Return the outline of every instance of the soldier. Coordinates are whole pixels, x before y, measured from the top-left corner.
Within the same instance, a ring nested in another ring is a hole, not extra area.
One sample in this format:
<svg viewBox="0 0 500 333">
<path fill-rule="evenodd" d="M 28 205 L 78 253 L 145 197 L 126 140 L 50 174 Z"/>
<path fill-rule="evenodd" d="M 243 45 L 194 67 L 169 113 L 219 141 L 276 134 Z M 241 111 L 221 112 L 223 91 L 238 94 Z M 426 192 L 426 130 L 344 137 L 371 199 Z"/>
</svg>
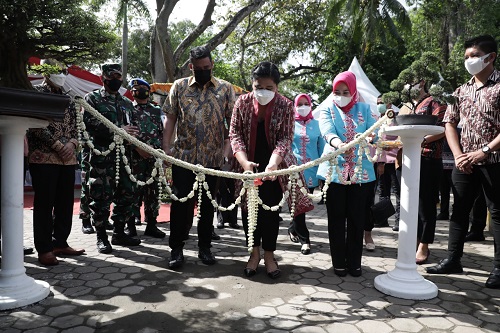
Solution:
<svg viewBox="0 0 500 333">
<path fill-rule="evenodd" d="M 118 185 L 115 180 L 116 166 L 115 156 L 116 149 L 105 155 L 97 155 L 90 151 L 88 178 L 89 207 L 91 212 L 91 216 L 97 232 L 97 248 L 100 253 L 112 253 L 112 247 L 107 237 L 105 224 L 109 217 L 111 203 L 114 204 L 112 217 L 114 228 L 111 244 L 115 245 L 130 246 L 138 246 L 141 241 L 124 233 L 125 223 L 134 218 L 133 208 L 135 185 L 130 179 L 124 167 L 123 162 L 120 163 Z M 120 95 L 118 91 L 122 83 L 121 64 L 103 64 L 102 69 L 102 77 L 103 87 L 86 95 L 85 100 L 102 115 L 132 136 L 138 136 L 138 128 L 131 125 L 134 107 L 130 100 Z M 84 121 L 88 132 L 92 138 L 96 150 L 107 151 L 113 140 L 114 133 L 88 112 L 84 112 Z M 130 162 L 131 159 L 131 146 L 125 142 L 125 152 Z"/>
<path fill-rule="evenodd" d="M 150 92 L 150 84 L 144 80 L 139 78 L 130 80 L 129 87 L 134 98 L 133 104 L 135 109 L 133 116 L 132 124 L 138 127 L 139 131 L 138 139 L 156 150 L 162 148 L 162 137 L 163 127 L 161 117 L 161 108 L 149 102 Z M 140 207 L 144 200 L 144 205 L 145 221 L 147 225 L 145 230 L 144 235 L 158 238 L 164 238 L 166 234 L 157 228 L 157 217 L 159 212 L 158 191 L 158 182 L 154 181 L 153 183 L 142 186 L 137 186 L 135 195 L 134 210 L 134 217 L 140 216 Z M 140 148 L 136 147 L 132 152 L 132 170 L 137 179 L 142 181 L 146 181 L 150 178 L 155 165 L 155 158 Z M 127 222 L 129 236 L 137 235 L 134 218 Z"/>
</svg>

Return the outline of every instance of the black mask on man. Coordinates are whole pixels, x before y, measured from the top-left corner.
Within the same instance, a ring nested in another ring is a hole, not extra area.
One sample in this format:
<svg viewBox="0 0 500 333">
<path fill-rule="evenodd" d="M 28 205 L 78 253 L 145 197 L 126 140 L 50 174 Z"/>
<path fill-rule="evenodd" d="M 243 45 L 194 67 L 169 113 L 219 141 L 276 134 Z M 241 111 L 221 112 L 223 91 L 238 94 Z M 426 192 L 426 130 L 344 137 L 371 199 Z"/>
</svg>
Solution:
<svg viewBox="0 0 500 333">
<path fill-rule="evenodd" d="M 114 78 L 110 80 L 105 80 L 105 82 L 110 90 L 114 92 L 117 92 L 121 86 L 123 81 L 116 78 Z"/>
<path fill-rule="evenodd" d="M 142 99 L 146 99 L 149 98 L 149 90 L 145 88 L 139 88 L 136 90 L 134 90 L 134 95 L 133 93 L 134 98 Z"/>
<path fill-rule="evenodd" d="M 196 82 L 197 82 L 202 86 L 203 86 L 208 82 L 210 81 L 212 73 L 211 74 L 212 70 L 210 69 L 204 69 L 202 70 L 194 70 L 194 75 Z"/>
</svg>

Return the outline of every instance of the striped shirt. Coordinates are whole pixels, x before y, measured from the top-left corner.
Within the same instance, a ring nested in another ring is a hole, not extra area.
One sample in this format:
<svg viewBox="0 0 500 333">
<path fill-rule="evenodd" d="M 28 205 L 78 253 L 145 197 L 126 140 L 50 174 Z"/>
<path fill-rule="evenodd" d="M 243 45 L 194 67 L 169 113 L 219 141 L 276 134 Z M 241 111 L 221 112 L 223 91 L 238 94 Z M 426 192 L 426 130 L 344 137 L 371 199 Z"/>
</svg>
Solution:
<svg viewBox="0 0 500 333">
<path fill-rule="evenodd" d="M 199 164 L 205 167 L 221 167 L 224 160 L 223 152 L 224 144 L 224 138 L 228 136 L 228 131 L 226 123 L 230 119 L 235 100 L 235 92 L 231 84 L 223 80 L 212 77 L 210 82 L 202 87 L 191 77 L 179 79 L 174 82 L 170 91 L 169 98 L 166 99 L 162 109 L 165 114 L 172 114 L 177 116 L 177 135 L 174 142 L 173 157 L 194 164 Z"/>
<path fill-rule="evenodd" d="M 463 152 L 467 153 L 479 150 L 488 144 L 500 134 L 500 72 L 495 69 L 489 77 L 484 86 L 478 88 L 473 78 L 455 90 L 454 95 L 457 99 L 455 103 L 448 106 L 443 122 L 460 124 L 462 127 L 460 142 Z M 491 164 L 500 162 L 500 155 L 498 151 L 494 151 L 489 154 L 487 159 L 477 164 Z"/>
</svg>

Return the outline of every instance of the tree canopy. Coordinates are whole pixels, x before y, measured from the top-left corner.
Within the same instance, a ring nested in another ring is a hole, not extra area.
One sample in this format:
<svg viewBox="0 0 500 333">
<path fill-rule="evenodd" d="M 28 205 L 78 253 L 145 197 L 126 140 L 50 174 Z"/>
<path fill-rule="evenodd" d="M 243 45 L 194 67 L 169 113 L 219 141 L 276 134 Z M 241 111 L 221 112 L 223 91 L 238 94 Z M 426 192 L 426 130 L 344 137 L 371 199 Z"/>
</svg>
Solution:
<svg viewBox="0 0 500 333">
<path fill-rule="evenodd" d="M 65 63 L 105 60 L 109 55 L 111 46 L 116 37 L 110 31 L 109 25 L 101 23 L 93 13 L 85 10 L 82 6 L 82 0 L 64 1 L 38 0 L 0 0 L 0 86 L 27 89 L 31 88 L 27 75 L 27 67 L 28 59 L 33 56 L 41 58 L 53 58 Z"/>
</svg>

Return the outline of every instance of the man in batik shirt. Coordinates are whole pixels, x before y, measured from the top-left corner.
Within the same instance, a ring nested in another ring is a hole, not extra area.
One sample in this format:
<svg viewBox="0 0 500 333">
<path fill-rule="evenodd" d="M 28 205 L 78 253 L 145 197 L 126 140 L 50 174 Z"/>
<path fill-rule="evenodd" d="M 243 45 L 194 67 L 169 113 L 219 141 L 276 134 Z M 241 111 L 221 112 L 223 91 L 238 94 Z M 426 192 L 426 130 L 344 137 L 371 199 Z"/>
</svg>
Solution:
<svg viewBox="0 0 500 333">
<path fill-rule="evenodd" d="M 193 72 L 193 76 L 180 79 L 175 81 L 163 106 L 163 111 L 166 115 L 163 137 L 163 145 L 164 151 L 176 158 L 192 164 L 199 164 L 208 168 L 220 169 L 224 162 L 225 157 L 230 157 L 230 148 L 228 136 L 228 130 L 225 124 L 229 124 L 236 94 L 231 84 L 212 76 L 213 62 L 210 52 L 206 47 L 202 46 L 191 49 L 189 69 Z M 196 196 L 185 202 L 172 201 L 171 213 L 169 245 L 171 249 L 171 257 L 168 264 L 170 268 L 180 267 L 184 263 L 183 249 L 187 226 L 193 221 L 193 213 Z M 204 264 L 209 265 L 215 264 L 216 260 L 210 250 L 213 224 L 214 209 L 204 190 L 201 205 L 201 218 L 198 224 L 198 243 L 199 251 L 198 256 Z M 172 171 L 173 190 L 177 197 L 182 198 L 189 195 L 196 177 L 192 171 L 173 164 Z M 216 196 L 216 177 L 207 175 L 206 179 L 212 196 Z M 177 124 L 177 136 L 172 148 L 170 145 L 174 129 Z"/>
<path fill-rule="evenodd" d="M 479 191 L 483 191 L 491 216 L 491 225 L 495 244 L 494 251 L 493 269 L 485 285 L 488 288 L 500 289 L 500 155 L 498 151 L 500 147 L 500 73 L 494 66 L 498 51 L 497 44 L 494 38 L 490 36 L 480 36 L 465 42 L 465 67 L 473 77 L 455 91 L 456 102 L 448 107 L 444 119 L 446 126 L 446 137 L 455 159 L 455 166 L 452 172 L 452 178 L 454 198 L 453 212 L 450 220 L 448 248 L 448 257 L 435 266 L 427 268 L 427 272 L 431 274 L 444 274 L 463 273 L 461 259 L 469 223 L 469 214 Z M 459 140 L 457 129 L 459 122 L 462 126 L 461 136 Z"/>
<path fill-rule="evenodd" d="M 34 240 L 39 262 L 44 265 L 57 265 L 59 262 L 56 256 L 65 255 L 79 255 L 86 252 L 82 249 L 74 249 L 68 245 L 67 240 L 71 232 L 74 197 L 75 167 L 77 163 L 76 152 L 78 145 L 76 123 L 76 107 L 72 100 L 65 111 L 63 121 L 54 121 L 44 128 L 31 129 L 27 131 L 28 145 L 28 156 L 29 166 L 34 192 L 33 224 Z M 55 94 L 63 94 L 62 88 L 66 77 L 65 73 L 58 73 L 46 75 L 42 84 L 34 86 L 37 91 Z M 42 62 L 56 67 L 58 63 L 53 60 Z"/>
</svg>

